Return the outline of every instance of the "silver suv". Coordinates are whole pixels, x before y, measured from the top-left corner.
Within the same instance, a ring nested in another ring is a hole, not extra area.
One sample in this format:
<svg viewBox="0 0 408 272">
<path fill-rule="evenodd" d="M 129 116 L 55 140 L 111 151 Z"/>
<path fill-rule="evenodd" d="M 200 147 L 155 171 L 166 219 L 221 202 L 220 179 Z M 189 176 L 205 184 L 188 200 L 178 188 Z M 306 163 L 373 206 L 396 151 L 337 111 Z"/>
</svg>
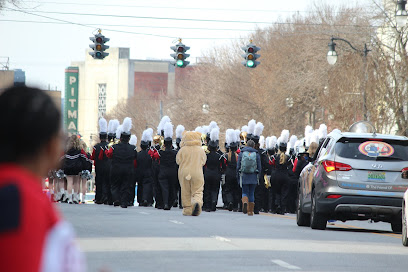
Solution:
<svg viewBox="0 0 408 272">
<path fill-rule="evenodd" d="M 328 220 L 364 220 L 371 219 L 375 222 L 381 221 L 391 223 L 392 231 L 401 232 L 402 227 L 401 214 L 403 196 L 408 186 L 406 171 L 408 171 L 408 138 L 399 136 L 365 133 L 355 133 L 334 131 L 320 144 L 313 161 L 304 168 L 300 176 L 298 185 L 297 222 L 299 226 L 310 226 L 314 229 L 325 229 Z"/>
</svg>

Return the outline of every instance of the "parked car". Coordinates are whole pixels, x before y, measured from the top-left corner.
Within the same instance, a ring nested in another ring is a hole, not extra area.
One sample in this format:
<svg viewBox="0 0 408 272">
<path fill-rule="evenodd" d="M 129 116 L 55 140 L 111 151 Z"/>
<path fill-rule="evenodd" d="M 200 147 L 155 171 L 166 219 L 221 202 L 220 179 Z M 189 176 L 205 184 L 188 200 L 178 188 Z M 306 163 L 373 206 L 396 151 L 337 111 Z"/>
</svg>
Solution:
<svg viewBox="0 0 408 272">
<path fill-rule="evenodd" d="M 408 220 L 407 222 L 408 216 L 408 206 L 407 208 L 408 202 L 408 190 L 407 190 L 404 195 L 403 203 L 402 208 L 402 243 L 404 246 L 408 246 Z M 408 175 L 408 171 L 407 170 L 406 175 Z"/>
<path fill-rule="evenodd" d="M 403 197 L 408 185 L 408 178 L 404 174 L 408 169 L 408 137 L 370 133 L 357 133 L 334 131 L 321 143 L 312 162 L 304 168 L 300 176 L 298 185 L 297 222 L 298 226 L 310 226 L 314 229 L 325 229 L 328 220 L 339 220 L 344 222 L 348 220 L 366 220 L 370 219 L 376 222 L 390 222 L 393 232 L 401 232 L 402 228 L 401 214 Z"/>
</svg>

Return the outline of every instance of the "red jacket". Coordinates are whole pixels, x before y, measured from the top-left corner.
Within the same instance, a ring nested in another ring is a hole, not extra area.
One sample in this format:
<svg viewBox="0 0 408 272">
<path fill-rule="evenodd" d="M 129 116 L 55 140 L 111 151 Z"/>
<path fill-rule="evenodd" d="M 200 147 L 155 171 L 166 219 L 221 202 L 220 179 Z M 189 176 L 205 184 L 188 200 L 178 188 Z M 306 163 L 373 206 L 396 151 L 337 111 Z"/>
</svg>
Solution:
<svg viewBox="0 0 408 272">
<path fill-rule="evenodd" d="M 72 229 L 68 224 L 63 222 L 58 212 L 50 201 L 42 191 L 41 180 L 25 169 L 14 164 L 0 164 L 0 218 L 0 266 L 0 271 L 75 271 L 80 264 L 80 272 L 85 269 L 81 255 L 73 243 L 74 239 Z M 59 262 L 58 267 L 50 262 L 50 257 Z"/>
</svg>

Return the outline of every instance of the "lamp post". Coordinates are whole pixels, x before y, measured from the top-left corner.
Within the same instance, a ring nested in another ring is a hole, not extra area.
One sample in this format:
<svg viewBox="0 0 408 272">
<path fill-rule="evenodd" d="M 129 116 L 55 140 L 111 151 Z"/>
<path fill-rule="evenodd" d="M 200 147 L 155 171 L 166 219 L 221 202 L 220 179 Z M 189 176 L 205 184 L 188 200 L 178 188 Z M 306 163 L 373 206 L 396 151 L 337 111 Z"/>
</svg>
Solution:
<svg viewBox="0 0 408 272">
<path fill-rule="evenodd" d="M 407 22 L 408 14 L 406 10 L 405 11 L 405 6 L 407 3 L 407 1 L 405 0 L 399 0 L 397 3 L 397 10 L 395 16 L 397 26 L 401 28 L 405 26 Z"/>
<path fill-rule="evenodd" d="M 346 43 L 355 51 L 359 53 L 363 56 L 364 68 L 363 66 L 364 72 L 364 80 L 362 85 L 362 89 L 361 93 L 363 94 L 363 111 L 364 119 L 368 121 L 369 121 L 369 116 L 366 103 L 366 91 L 365 91 L 367 79 L 367 56 L 369 51 L 372 51 L 367 48 L 367 46 L 366 42 L 364 45 L 364 49 L 360 50 L 356 48 L 348 41 L 344 39 L 335 37 L 332 37 L 330 43 L 328 44 L 329 50 L 327 54 L 327 60 L 330 65 L 334 65 L 337 61 L 338 56 L 336 51 L 335 50 L 336 43 L 335 45 L 334 41 L 342 41 Z"/>
</svg>

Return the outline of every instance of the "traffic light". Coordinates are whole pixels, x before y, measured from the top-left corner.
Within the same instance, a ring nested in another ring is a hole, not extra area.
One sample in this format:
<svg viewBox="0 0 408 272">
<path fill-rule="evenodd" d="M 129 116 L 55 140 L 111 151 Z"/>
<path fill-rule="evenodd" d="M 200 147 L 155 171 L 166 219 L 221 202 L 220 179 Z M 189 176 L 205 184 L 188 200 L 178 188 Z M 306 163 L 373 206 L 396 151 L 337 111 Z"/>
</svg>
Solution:
<svg viewBox="0 0 408 272">
<path fill-rule="evenodd" d="M 241 56 L 244 57 L 245 61 L 242 62 L 243 65 L 250 68 L 254 68 L 261 63 L 259 61 L 255 61 L 261 56 L 257 54 L 256 53 L 262 48 L 257 47 L 256 45 L 252 44 L 252 41 L 250 41 L 250 43 L 242 48 L 242 50 L 246 53 Z"/>
<path fill-rule="evenodd" d="M 180 39 L 178 44 L 175 45 L 170 47 L 175 53 L 169 55 L 175 60 L 171 62 L 171 63 L 177 67 L 182 68 L 186 67 L 190 62 L 185 60 L 191 55 L 187 54 L 185 52 L 191 48 L 187 46 L 182 43 L 181 44 L 181 39 Z"/>
<path fill-rule="evenodd" d="M 110 54 L 105 52 L 104 51 L 110 47 L 104 44 L 110 40 L 111 39 L 107 38 L 101 34 L 101 30 L 99 30 L 97 35 L 96 33 L 94 36 L 95 37 L 90 37 L 90 39 L 94 44 L 89 45 L 92 50 L 93 48 L 93 52 L 88 53 L 95 59 L 103 59 Z"/>
</svg>

